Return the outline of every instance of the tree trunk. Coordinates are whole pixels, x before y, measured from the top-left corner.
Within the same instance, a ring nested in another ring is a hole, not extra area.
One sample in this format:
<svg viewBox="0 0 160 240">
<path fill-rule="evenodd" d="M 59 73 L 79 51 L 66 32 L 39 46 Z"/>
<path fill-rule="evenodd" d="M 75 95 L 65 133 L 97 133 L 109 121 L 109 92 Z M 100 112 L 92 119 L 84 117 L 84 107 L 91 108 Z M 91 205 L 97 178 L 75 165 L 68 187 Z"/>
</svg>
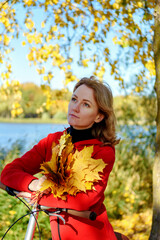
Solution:
<svg viewBox="0 0 160 240">
<path fill-rule="evenodd" d="M 154 41 L 153 45 L 154 49 L 154 56 L 156 72 L 156 76 L 155 89 L 157 97 L 157 112 L 156 123 L 157 127 L 156 142 L 156 147 L 155 160 L 153 168 L 153 211 L 152 226 L 151 233 L 149 239 L 150 240 L 160 240 L 160 0 L 156 0 L 155 15 L 155 24 Z"/>
</svg>

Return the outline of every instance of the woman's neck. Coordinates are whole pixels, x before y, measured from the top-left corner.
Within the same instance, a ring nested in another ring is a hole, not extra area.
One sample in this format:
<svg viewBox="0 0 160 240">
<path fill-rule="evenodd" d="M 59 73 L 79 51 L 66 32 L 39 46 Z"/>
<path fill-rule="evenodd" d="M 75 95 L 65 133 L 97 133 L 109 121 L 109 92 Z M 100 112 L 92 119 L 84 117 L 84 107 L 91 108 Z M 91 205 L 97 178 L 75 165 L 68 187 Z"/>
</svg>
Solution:
<svg viewBox="0 0 160 240">
<path fill-rule="evenodd" d="M 75 129 L 71 126 L 67 129 L 67 133 L 69 133 L 72 137 L 72 142 L 74 143 L 80 141 L 92 139 L 94 138 L 92 134 L 92 127 L 87 129 L 80 129 L 82 130 Z"/>
</svg>

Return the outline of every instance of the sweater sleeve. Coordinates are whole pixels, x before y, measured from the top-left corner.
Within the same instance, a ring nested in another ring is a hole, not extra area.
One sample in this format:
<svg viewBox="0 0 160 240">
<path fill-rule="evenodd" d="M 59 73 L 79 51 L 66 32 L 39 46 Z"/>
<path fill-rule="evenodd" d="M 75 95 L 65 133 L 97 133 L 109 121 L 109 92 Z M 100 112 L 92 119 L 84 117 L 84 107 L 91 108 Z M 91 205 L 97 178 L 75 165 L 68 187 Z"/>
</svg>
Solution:
<svg viewBox="0 0 160 240">
<path fill-rule="evenodd" d="M 40 171 L 40 165 L 45 161 L 49 161 L 51 156 L 51 150 L 52 142 L 59 138 L 59 135 L 54 135 L 54 137 L 49 135 L 48 137 L 43 139 L 29 151 L 20 158 L 15 159 L 14 161 L 6 166 L 2 172 L 1 177 L 1 182 L 6 185 L 19 191 L 24 191 L 31 192 L 28 190 L 28 186 L 33 179 L 37 179 L 33 176 Z M 92 157 L 96 159 L 102 159 L 107 164 L 102 174 L 102 178 L 99 182 L 94 185 L 96 190 L 87 191 L 86 193 L 82 192 L 77 194 L 76 196 L 72 196 L 68 194 L 66 201 L 53 197 L 52 193 L 45 195 L 40 199 L 39 204 L 51 207 L 69 208 L 81 211 L 84 210 L 91 210 L 96 204 L 101 205 L 104 200 L 104 192 L 107 185 L 109 175 L 112 169 L 115 159 L 115 153 L 113 148 L 109 146 L 102 147 L 98 147 L 95 151 L 94 155 Z"/>
<path fill-rule="evenodd" d="M 55 199 L 52 194 L 46 195 L 45 195 L 40 199 L 39 204 L 53 207 L 68 208 L 69 208 L 81 211 L 86 210 L 91 210 L 93 206 L 94 206 L 98 203 L 99 206 L 103 203 L 104 199 L 104 192 L 107 185 L 109 175 L 112 169 L 115 159 L 115 153 L 113 148 L 108 146 L 104 147 L 95 154 L 94 157 L 96 159 L 102 158 L 107 165 L 106 166 L 103 172 L 102 179 L 98 182 L 100 183 L 95 184 L 95 188 L 96 190 L 87 191 L 87 193 L 83 192 L 79 193 L 75 196 L 68 195 L 66 202 L 60 199 Z"/>
<path fill-rule="evenodd" d="M 4 169 L 1 174 L 1 182 L 7 186 L 19 191 L 29 191 L 28 186 L 30 182 L 34 179 L 38 179 L 32 175 L 37 174 L 40 170 L 40 164 L 44 161 L 45 161 L 47 149 L 47 145 L 49 136 L 47 137 L 43 139 L 29 151 L 25 153 L 22 157 L 16 159 L 12 162 L 6 165 Z"/>
</svg>

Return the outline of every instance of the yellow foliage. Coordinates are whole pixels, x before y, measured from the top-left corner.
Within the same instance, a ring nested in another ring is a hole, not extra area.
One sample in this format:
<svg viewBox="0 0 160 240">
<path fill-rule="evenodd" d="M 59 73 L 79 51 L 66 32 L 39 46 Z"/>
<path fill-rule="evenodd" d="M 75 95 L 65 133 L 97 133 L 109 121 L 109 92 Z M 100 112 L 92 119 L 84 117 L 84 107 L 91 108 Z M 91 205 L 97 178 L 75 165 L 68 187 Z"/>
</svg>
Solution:
<svg viewBox="0 0 160 240">
<path fill-rule="evenodd" d="M 143 7 L 143 2 L 142 1 L 138 1 L 137 4 L 138 7 L 141 8 Z"/>
<path fill-rule="evenodd" d="M 5 221 L 5 223 L 7 226 L 11 225 L 11 222 L 9 221 Z"/>
<path fill-rule="evenodd" d="M 46 42 L 48 42 L 53 38 L 53 34 L 48 34 L 46 37 Z"/>
<path fill-rule="evenodd" d="M 131 240 L 148 240 L 150 232 L 152 220 L 152 213 L 151 209 L 147 209 L 145 212 L 139 213 L 135 213 L 131 215 L 127 215 L 123 216 L 123 218 L 118 220 L 110 219 L 112 225 L 115 231 L 119 232 L 127 236 Z"/>
<path fill-rule="evenodd" d="M 112 5 L 114 9 L 119 9 L 120 8 L 119 4 L 115 2 L 116 3 L 112 3 L 114 4 Z"/>
<path fill-rule="evenodd" d="M 40 68 L 42 69 L 36 69 L 39 75 L 40 74 L 44 74 L 45 72 L 45 67 Z"/>
<path fill-rule="evenodd" d="M 10 210 L 9 213 L 11 215 L 15 215 L 16 213 L 16 211 L 12 210 Z"/>
<path fill-rule="evenodd" d="M 145 65 L 146 68 L 148 69 L 150 76 L 155 76 L 156 74 L 155 65 L 153 61 L 149 60 Z"/>
<path fill-rule="evenodd" d="M 12 80 L 11 85 L 15 87 L 16 86 L 20 86 L 20 82 L 17 80 Z"/>
<path fill-rule="evenodd" d="M 37 0 L 23 0 L 26 5 L 29 6 L 34 5 Z"/>
<path fill-rule="evenodd" d="M 116 35 L 115 37 L 112 38 L 113 43 L 116 44 L 118 43 L 118 39 Z"/>
<path fill-rule="evenodd" d="M 48 76 L 43 76 L 43 80 L 45 81 L 48 81 Z"/>
<path fill-rule="evenodd" d="M 26 42 L 24 41 L 22 41 L 22 46 L 25 46 L 26 44 Z"/>
<path fill-rule="evenodd" d="M 0 63 L 3 64 L 3 60 L 1 56 L 0 57 Z"/>
<path fill-rule="evenodd" d="M 45 23 L 44 20 L 41 24 L 41 27 L 44 28 L 45 27 Z"/>
<path fill-rule="evenodd" d="M 2 88 L 3 87 L 5 89 L 9 88 L 10 86 L 10 84 L 8 80 L 6 80 L 3 84 Z"/>
<path fill-rule="evenodd" d="M 52 99 L 51 104 L 50 110 L 52 114 L 54 114 L 58 111 L 61 111 L 67 114 L 68 110 L 68 101 L 66 100 L 59 100 L 55 99 L 57 100 L 53 100 Z"/>
<path fill-rule="evenodd" d="M 10 39 L 5 33 L 3 37 L 3 42 L 5 46 L 8 46 L 10 42 Z"/>
<path fill-rule="evenodd" d="M 84 67 L 88 67 L 88 62 L 91 60 L 87 59 L 83 59 L 82 62 L 82 63 Z"/>
<path fill-rule="evenodd" d="M 59 30 L 58 29 L 57 25 L 54 26 L 50 29 L 54 32 Z"/>
<path fill-rule="evenodd" d="M 20 104 L 18 103 L 20 102 L 14 102 L 12 105 L 11 116 L 14 118 L 18 116 L 22 113 L 23 113 L 23 110 Z"/>
<path fill-rule="evenodd" d="M 31 20 L 33 19 L 27 18 L 25 24 L 27 28 L 31 31 L 34 27 L 34 22 Z"/>
<path fill-rule="evenodd" d="M 101 80 L 102 80 L 105 73 L 105 67 L 103 65 L 97 73 L 96 71 L 96 75 L 100 81 Z"/>
<path fill-rule="evenodd" d="M 138 92 L 136 93 L 141 92 L 141 88 L 138 86 L 135 87 L 135 92 Z"/>
<path fill-rule="evenodd" d="M 120 67 L 118 70 L 118 65 L 113 66 L 110 58 L 109 49 L 106 50 L 105 38 L 106 39 L 109 29 L 116 24 L 117 28 L 112 30 L 117 31 L 116 37 L 113 38 L 113 42 L 124 48 L 127 47 L 132 47 L 134 63 L 141 62 L 149 71 L 151 76 L 155 76 L 155 70 L 150 63 L 146 63 L 146 59 L 151 59 L 153 56 L 152 42 L 153 39 L 149 37 L 151 30 L 146 28 L 143 33 L 142 28 L 143 24 L 143 20 L 149 22 L 149 26 L 154 32 L 154 27 L 151 22 L 153 15 L 146 11 L 144 15 L 142 14 L 136 19 L 133 18 L 134 14 L 138 13 L 138 8 L 144 8 L 144 2 L 139 0 L 133 2 L 127 1 L 125 5 L 119 0 L 112 1 L 98 0 L 98 5 L 93 7 L 88 0 L 76 0 L 72 2 L 69 0 L 64 1 L 52 0 L 41 1 L 33 0 L 22 0 L 26 11 L 25 20 L 26 29 L 25 30 L 26 41 L 34 46 L 37 44 L 36 49 L 31 48 L 27 59 L 32 62 L 35 66 L 37 63 L 44 64 L 51 60 L 52 66 L 67 71 L 66 75 L 65 84 L 70 82 L 76 80 L 76 76 L 72 76 L 70 64 L 65 66 L 70 49 L 69 44 L 77 43 L 80 49 L 80 57 L 75 61 L 82 62 L 83 67 L 88 67 L 88 59 L 81 60 L 85 57 L 83 54 L 85 49 L 90 48 L 94 43 L 93 51 L 90 51 L 93 56 L 89 56 L 92 62 L 94 63 L 102 57 L 102 61 L 111 65 L 111 74 L 115 73 L 115 79 L 120 81 Z M 1 43 L 4 47 L 4 55 L 0 57 L 0 64 L 4 63 L 5 53 L 9 49 L 10 41 L 18 35 L 20 31 L 19 24 L 16 19 L 16 15 L 17 13 L 10 1 L 6 1 L 5 4 L 0 3 L 0 22 L 4 30 L 1 31 L 0 40 Z M 44 9 L 45 12 L 50 11 L 53 15 L 54 23 L 49 20 L 50 13 L 46 19 L 46 14 L 44 14 L 40 23 L 43 29 L 36 29 L 33 19 L 32 6 Z M 97 75 L 101 80 L 104 75 L 104 69 L 96 69 Z M 53 47 L 46 46 L 45 42 L 54 44 L 55 40 L 59 45 L 58 50 Z M 147 7 L 153 10 L 154 6 L 154 1 L 147 1 Z M 8 79 L 11 77 L 9 73 L 5 73 L 2 79 Z M 45 82 L 48 79 L 52 79 L 52 75 L 44 77 Z M 26 44 L 24 40 L 21 45 L 26 46 Z M 44 35 L 38 32 L 44 31 Z M 38 70 L 42 74 L 43 70 Z M 99 53 L 103 54 L 100 57 Z M 146 35 L 147 30 L 149 34 Z M 140 52 L 145 52 L 145 56 L 143 53 Z M 79 32 L 81 34 L 75 34 Z"/>
<path fill-rule="evenodd" d="M 61 137 L 57 146 L 54 142 L 53 144 L 52 151 L 52 156 L 51 161 L 43 163 L 40 168 L 42 169 L 42 174 L 46 176 L 46 180 L 42 184 L 39 194 L 44 193 L 42 192 L 50 187 L 52 194 L 56 197 L 66 200 L 67 198 L 67 194 L 75 196 L 77 193 L 82 191 L 85 192 L 88 190 L 95 190 L 94 183 L 98 182 L 101 178 L 100 172 L 101 174 L 106 164 L 104 163 L 102 159 L 94 159 L 91 157 L 93 150 L 93 146 L 87 147 L 80 151 L 74 150 L 74 146 L 71 141 L 71 136 L 65 132 Z"/>
<path fill-rule="evenodd" d="M 1 74 L 1 78 L 4 80 L 8 80 L 10 77 L 10 72 L 5 72 L 7 73 L 2 72 Z"/>
<path fill-rule="evenodd" d="M 32 34 L 30 33 L 26 34 L 26 36 L 28 43 L 33 44 L 31 43 L 41 44 L 42 42 L 42 34 L 40 33 L 36 33 L 36 32 Z"/>
<path fill-rule="evenodd" d="M 67 65 L 67 69 L 70 70 L 71 70 L 71 65 Z"/>
<path fill-rule="evenodd" d="M 34 61 L 34 53 L 35 52 L 31 51 L 30 52 L 27 56 L 28 60 L 30 61 Z"/>
</svg>

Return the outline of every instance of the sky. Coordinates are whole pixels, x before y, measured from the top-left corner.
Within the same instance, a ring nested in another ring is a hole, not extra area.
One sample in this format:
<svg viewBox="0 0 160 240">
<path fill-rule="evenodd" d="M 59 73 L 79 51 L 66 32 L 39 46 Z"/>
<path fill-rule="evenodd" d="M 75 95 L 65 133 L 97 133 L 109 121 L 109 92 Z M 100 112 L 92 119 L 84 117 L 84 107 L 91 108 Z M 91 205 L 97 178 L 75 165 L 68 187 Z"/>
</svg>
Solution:
<svg viewBox="0 0 160 240">
<path fill-rule="evenodd" d="M 36 70 L 36 66 L 32 65 L 29 65 L 29 62 L 27 58 L 28 51 L 27 48 L 22 46 L 22 39 L 15 39 L 13 45 L 15 50 L 14 51 L 11 56 L 12 62 L 12 78 L 21 82 L 19 83 L 32 82 L 38 85 L 42 83 L 44 83 L 42 79 L 42 76 L 39 75 Z M 64 80 L 64 76 L 62 72 L 60 71 L 55 71 L 54 75 L 56 75 L 51 84 L 52 89 L 60 89 L 64 88 L 64 83 L 63 85 Z M 117 82 L 113 80 L 108 71 L 107 77 L 107 81 L 106 81 L 110 86 L 112 90 L 114 96 L 119 94 L 119 86 Z M 88 68 L 79 69 L 78 68 L 76 73 L 79 80 L 80 79 L 86 76 L 88 77 L 92 75 L 93 75 L 92 70 L 92 69 L 88 67 Z M 72 91 L 75 84 L 74 82 L 66 86 L 68 87 L 70 91 Z"/>
</svg>

